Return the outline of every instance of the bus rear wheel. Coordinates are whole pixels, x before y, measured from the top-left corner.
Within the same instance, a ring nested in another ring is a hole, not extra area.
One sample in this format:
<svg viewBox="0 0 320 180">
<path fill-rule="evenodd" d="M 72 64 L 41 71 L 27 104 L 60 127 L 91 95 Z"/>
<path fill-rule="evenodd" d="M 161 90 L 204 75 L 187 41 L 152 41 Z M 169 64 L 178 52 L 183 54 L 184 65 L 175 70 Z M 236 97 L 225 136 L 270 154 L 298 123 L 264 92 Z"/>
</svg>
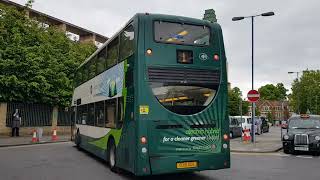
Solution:
<svg viewBox="0 0 320 180">
<path fill-rule="evenodd" d="M 116 164 L 116 147 L 113 139 L 110 139 L 109 143 L 108 144 L 107 157 L 107 161 L 109 166 L 111 170 L 111 171 L 115 172 L 117 171 Z"/>
</svg>

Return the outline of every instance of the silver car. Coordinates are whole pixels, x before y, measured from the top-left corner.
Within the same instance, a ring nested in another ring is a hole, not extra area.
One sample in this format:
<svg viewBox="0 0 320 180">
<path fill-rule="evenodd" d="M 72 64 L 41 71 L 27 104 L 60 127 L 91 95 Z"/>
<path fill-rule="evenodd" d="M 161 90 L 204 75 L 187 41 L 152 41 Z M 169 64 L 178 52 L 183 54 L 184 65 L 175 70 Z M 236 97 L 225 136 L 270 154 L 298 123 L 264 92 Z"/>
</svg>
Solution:
<svg viewBox="0 0 320 180">
<path fill-rule="evenodd" d="M 230 132 L 230 138 L 241 137 L 242 135 L 242 129 L 241 122 L 239 122 L 237 118 L 229 117 L 230 122 L 229 126 Z"/>
</svg>

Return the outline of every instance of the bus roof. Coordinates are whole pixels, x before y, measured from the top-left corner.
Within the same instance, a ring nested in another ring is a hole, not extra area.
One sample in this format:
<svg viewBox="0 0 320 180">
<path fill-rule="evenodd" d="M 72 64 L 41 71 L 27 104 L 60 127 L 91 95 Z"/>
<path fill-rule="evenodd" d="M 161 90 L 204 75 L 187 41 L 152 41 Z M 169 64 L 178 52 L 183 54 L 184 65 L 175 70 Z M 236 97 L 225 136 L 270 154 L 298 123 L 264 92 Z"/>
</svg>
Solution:
<svg viewBox="0 0 320 180">
<path fill-rule="evenodd" d="M 219 24 L 217 23 L 212 23 L 208 21 L 205 20 L 188 17 L 172 15 L 160 14 L 141 13 L 137 13 L 119 30 L 112 36 L 99 48 L 82 63 L 81 64 L 77 69 L 78 69 L 88 62 L 91 58 L 98 54 L 102 49 L 106 47 L 109 43 L 110 42 L 117 37 L 122 30 L 132 22 L 135 18 L 142 19 L 143 19 L 148 16 L 152 17 L 153 19 L 157 19 L 165 21 L 181 22 L 190 23 L 198 25 L 203 25 L 210 26 L 214 25 L 219 26 Z"/>
</svg>

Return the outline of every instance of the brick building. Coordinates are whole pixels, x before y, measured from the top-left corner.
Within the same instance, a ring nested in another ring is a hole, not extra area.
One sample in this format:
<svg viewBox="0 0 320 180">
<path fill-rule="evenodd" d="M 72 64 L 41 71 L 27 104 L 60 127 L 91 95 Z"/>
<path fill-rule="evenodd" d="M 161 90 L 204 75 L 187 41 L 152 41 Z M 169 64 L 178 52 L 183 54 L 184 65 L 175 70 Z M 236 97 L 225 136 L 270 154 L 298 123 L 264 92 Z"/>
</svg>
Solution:
<svg viewBox="0 0 320 180">
<path fill-rule="evenodd" d="M 256 104 L 256 106 L 259 112 L 260 112 L 260 116 L 262 116 L 267 117 L 269 113 L 270 113 L 273 119 L 276 120 L 286 120 L 290 117 L 291 111 L 290 113 L 289 102 L 287 101 L 279 101 L 263 100 L 259 100 Z M 248 114 L 251 115 L 252 110 L 250 105 L 249 108 Z"/>
</svg>

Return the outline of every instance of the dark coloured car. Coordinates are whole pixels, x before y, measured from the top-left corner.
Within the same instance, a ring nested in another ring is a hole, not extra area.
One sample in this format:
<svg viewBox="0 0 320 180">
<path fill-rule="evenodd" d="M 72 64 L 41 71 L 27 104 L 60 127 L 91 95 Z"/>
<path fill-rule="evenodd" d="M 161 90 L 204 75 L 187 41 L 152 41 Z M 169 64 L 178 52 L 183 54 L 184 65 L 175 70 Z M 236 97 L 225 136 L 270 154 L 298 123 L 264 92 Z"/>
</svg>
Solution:
<svg viewBox="0 0 320 180">
<path fill-rule="evenodd" d="M 230 138 L 241 137 L 242 133 L 242 128 L 240 122 L 235 118 L 230 117 L 230 122 L 229 126 L 230 132 Z"/>
<path fill-rule="evenodd" d="M 282 126 L 282 128 L 287 129 L 287 133 L 282 137 L 283 145 L 283 149 L 285 153 L 293 153 L 293 154 L 298 151 L 303 151 L 312 152 L 318 155 L 319 155 L 320 151 L 320 116 L 318 115 L 300 115 L 302 116 L 297 116 L 291 117 L 288 121 L 288 122 L 287 126 Z"/>
<path fill-rule="evenodd" d="M 262 119 L 261 129 L 263 133 L 265 133 L 269 132 L 269 124 L 268 120 L 264 117 L 260 117 L 261 121 Z"/>
</svg>

